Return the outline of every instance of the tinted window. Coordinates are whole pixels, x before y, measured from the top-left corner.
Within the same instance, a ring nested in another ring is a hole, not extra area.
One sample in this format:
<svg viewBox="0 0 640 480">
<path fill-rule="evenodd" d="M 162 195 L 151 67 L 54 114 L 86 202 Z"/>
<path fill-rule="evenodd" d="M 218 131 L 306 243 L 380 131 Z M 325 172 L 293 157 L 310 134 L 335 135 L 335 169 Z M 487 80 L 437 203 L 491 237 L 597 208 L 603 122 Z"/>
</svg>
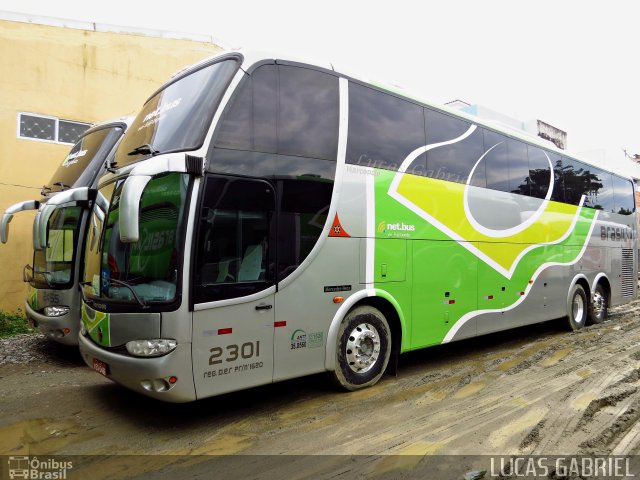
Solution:
<svg viewBox="0 0 640 480">
<path fill-rule="evenodd" d="M 564 157 L 562 160 L 563 168 L 562 166 L 565 195 L 565 202 L 574 205 L 579 205 L 581 198 L 586 192 L 588 181 L 588 173 L 585 165 L 580 162 Z"/>
<path fill-rule="evenodd" d="M 315 158 L 336 159 L 337 153 L 339 110 L 338 77 L 304 68 L 280 66 L 278 126 L 278 153 L 282 154 Z"/>
<path fill-rule="evenodd" d="M 56 171 L 47 185 L 53 191 L 90 185 L 111 150 L 123 133 L 122 128 L 114 127 L 96 130 L 81 138 L 72 148 Z"/>
<path fill-rule="evenodd" d="M 425 145 L 425 138 L 423 108 L 412 103 L 382 92 L 353 83 L 349 84 L 349 134 L 347 150 L 347 162 L 359 165 L 385 169 L 396 170 L 411 152 L 417 148 Z"/>
<path fill-rule="evenodd" d="M 326 222 L 333 188 L 333 182 L 309 176 L 291 180 L 281 180 L 277 182 L 280 207 L 278 218 L 278 281 L 290 275 L 308 255 L 318 240 Z"/>
<path fill-rule="evenodd" d="M 206 181 L 199 222 L 196 259 L 194 273 L 194 302 L 197 303 L 244 296 L 263 290 L 273 283 L 273 269 L 274 253 L 271 247 L 274 239 L 270 237 L 275 216 L 275 194 L 268 182 L 210 176 Z"/>
<path fill-rule="evenodd" d="M 565 202 L 564 184 L 563 171 L 564 166 L 563 161 L 563 157 L 557 154 L 548 152 L 549 157 L 553 166 L 554 174 L 554 189 L 552 193 L 552 200 L 559 202 Z"/>
<path fill-rule="evenodd" d="M 152 152 L 147 148 L 142 148 L 133 153 L 136 148 L 148 145 L 155 151 L 163 153 L 173 151 L 197 149 L 202 145 L 216 109 L 226 89 L 238 67 L 237 60 L 227 60 L 213 64 L 190 73 L 167 85 L 147 101 L 126 133 L 116 153 L 116 159 L 119 167 L 148 157 Z"/>
<path fill-rule="evenodd" d="M 259 67 L 245 79 L 229 105 L 219 128 L 215 147 L 315 158 L 335 160 L 337 155 L 339 116 L 339 103 L 338 80 L 335 76 L 304 68 L 270 65 L 264 65 Z"/>
<path fill-rule="evenodd" d="M 630 181 L 617 176 L 613 174 L 612 179 L 614 198 L 614 212 L 620 214 L 629 215 L 635 211 L 634 196 L 634 190 L 633 185 Z"/>
<path fill-rule="evenodd" d="M 520 141 L 512 139 L 508 139 L 507 147 L 509 158 L 509 192 L 530 196 L 529 167 L 527 152 L 527 145 Z"/>
<path fill-rule="evenodd" d="M 611 174 L 602 171 L 602 170 L 592 167 L 590 167 L 590 174 L 588 180 L 587 197 L 585 203 L 586 206 L 609 212 L 613 212 L 614 208 L 614 204 L 612 183 Z"/>
<path fill-rule="evenodd" d="M 487 188 L 509 192 L 509 166 L 507 144 L 507 137 L 485 129 L 484 134 L 484 144 L 486 153 L 483 162 L 486 168 Z"/>
<path fill-rule="evenodd" d="M 427 163 L 425 176 L 462 183 L 466 183 L 470 173 L 484 152 L 484 144 L 482 130 L 476 128 L 471 135 L 467 136 L 464 140 L 430 149 L 427 152 Z M 443 142 L 449 142 L 468 132 L 471 126 L 469 123 L 442 113 L 427 109 L 425 111 L 427 145 L 432 145 Z M 482 187 L 486 187 L 486 180 L 484 165 L 478 165 L 470 184 Z"/>
<path fill-rule="evenodd" d="M 530 188 L 530 195 L 534 197 L 544 199 L 549 189 L 551 178 L 550 159 L 551 159 L 545 151 L 539 148 L 528 145 L 528 156 L 529 174 L 528 176 Z"/>
</svg>

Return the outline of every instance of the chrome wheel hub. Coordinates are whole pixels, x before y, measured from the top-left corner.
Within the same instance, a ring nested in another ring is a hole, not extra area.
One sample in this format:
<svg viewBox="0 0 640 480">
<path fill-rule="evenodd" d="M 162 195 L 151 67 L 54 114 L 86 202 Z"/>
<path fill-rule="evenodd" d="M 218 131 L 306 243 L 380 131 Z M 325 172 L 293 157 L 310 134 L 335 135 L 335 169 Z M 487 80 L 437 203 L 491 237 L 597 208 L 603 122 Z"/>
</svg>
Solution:
<svg viewBox="0 0 640 480">
<path fill-rule="evenodd" d="M 380 339 L 377 329 L 370 324 L 366 323 L 362 323 L 355 327 L 350 333 L 346 345 L 346 356 L 347 362 L 352 371 L 356 373 L 364 373 L 370 370 L 376 363 L 379 357 L 380 351 Z"/>
<path fill-rule="evenodd" d="M 605 309 L 605 297 L 600 292 L 596 291 L 593 296 L 593 311 L 596 317 L 600 318 L 603 314 Z"/>
<path fill-rule="evenodd" d="M 582 323 L 584 316 L 584 301 L 581 295 L 575 295 L 572 303 L 572 307 L 573 319 L 578 323 Z"/>
</svg>

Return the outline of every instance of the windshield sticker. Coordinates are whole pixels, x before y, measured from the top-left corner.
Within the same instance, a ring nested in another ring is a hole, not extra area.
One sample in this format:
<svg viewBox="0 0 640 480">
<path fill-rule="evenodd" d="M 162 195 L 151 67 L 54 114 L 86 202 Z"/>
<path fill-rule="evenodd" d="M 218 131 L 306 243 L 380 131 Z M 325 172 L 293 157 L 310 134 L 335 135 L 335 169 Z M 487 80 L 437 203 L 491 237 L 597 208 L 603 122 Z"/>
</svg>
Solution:
<svg viewBox="0 0 640 480">
<path fill-rule="evenodd" d="M 182 98 L 178 98 L 178 99 L 160 106 L 155 110 L 146 115 L 143 120 L 143 124 L 138 128 L 138 132 L 142 130 L 158 123 L 161 118 L 168 112 L 174 109 L 180 105 Z"/>
<path fill-rule="evenodd" d="M 79 158 L 84 156 L 86 155 L 88 151 L 86 150 L 81 150 L 79 151 L 74 153 L 70 153 L 65 159 L 62 164 L 63 165 L 61 166 L 68 167 L 75 164 L 79 161 Z"/>
</svg>

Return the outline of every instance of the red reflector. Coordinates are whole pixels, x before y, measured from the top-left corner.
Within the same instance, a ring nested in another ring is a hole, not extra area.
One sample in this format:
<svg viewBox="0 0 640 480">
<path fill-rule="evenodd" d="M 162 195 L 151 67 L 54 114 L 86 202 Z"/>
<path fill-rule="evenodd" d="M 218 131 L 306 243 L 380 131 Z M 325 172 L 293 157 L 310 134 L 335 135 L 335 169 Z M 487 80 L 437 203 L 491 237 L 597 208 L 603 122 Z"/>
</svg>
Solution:
<svg viewBox="0 0 640 480">
<path fill-rule="evenodd" d="M 488 299 L 486 300 L 491 300 L 495 297 L 492 295 L 490 295 L 486 297 Z"/>
<path fill-rule="evenodd" d="M 448 304 L 455 304 L 455 300 L 450 300 L 449 299 Z"/>
<path fill-rule="evenodd" d="M 534 281 L 532 278 L 529 282 L 529 284 L 533 284 L 534 282 Z"/>
<path fill-rule="evenodd" d="M 218 329 L 218 335 L 232 334 L 232 328 L 221 328 L 223 329 Z"/>
<path fill-rule="evenodd" d="M 175 384 L 177 381 L 177 377 L 173 376 L 172 375 L 169 379 L 169 383 L 171 384 Z"/>
<path fill-rule="evenodd" d="M 69 334 L 71 330 L 68 328 L 64 328 L 63 331 L 64 335 L 65 335 Z"/>
<path fill-rule="evenodd" d="M 525 295 L 525 292 L 520 292 L 520 295 L 523 296 Z"/>
<path fill-rule="evenodd" d="M 274 323 L 274 327 L 285 327 L 287 323 L 285 322 L 287 321 L 277 321 L 275 322 Z"/>
</svg>

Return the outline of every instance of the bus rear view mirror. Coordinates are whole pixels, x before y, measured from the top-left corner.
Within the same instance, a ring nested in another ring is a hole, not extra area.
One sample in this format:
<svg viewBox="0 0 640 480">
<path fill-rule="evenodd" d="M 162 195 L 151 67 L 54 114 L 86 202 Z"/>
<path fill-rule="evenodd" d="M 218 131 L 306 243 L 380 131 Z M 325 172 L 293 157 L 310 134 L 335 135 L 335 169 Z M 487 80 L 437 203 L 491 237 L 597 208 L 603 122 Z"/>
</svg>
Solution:
<svg viewBox="0 0 640 480">
<path fill-rule="evenodd" d="M 139 241 L 139 207 L 143 192 L 152 177 L 147 175 L 140 175 L 138 176 L 129 176 L 124 183 L 119 201 L 119 230 L 120 240 L 124 243 L 134 243 Z"/>
<path fill-rule="evenodd" d="M 89 198 L 89 187 L 82 187 L 74 189 L 67 190 L 57 194 L 46 203 L 41 210 L 38 222 L 37 233 L 38 241 L 42 249 L 47 247 L 47 237 L 48 223 L 51 216 L 58 206 L 65 204 L 74 202 L 87 201 Z"/>
<path fill-rule="evenodd" d="M 7 243 L 8 240 L 9 226 L 14 214 L 21 211 L 30 210 L 38 210 L 40 203 L 35 200 L 31 200 L 18 203 L 11 206 L 6 210 L 0 222 L 0 241 L 3 243 Z"/>
</svg>

